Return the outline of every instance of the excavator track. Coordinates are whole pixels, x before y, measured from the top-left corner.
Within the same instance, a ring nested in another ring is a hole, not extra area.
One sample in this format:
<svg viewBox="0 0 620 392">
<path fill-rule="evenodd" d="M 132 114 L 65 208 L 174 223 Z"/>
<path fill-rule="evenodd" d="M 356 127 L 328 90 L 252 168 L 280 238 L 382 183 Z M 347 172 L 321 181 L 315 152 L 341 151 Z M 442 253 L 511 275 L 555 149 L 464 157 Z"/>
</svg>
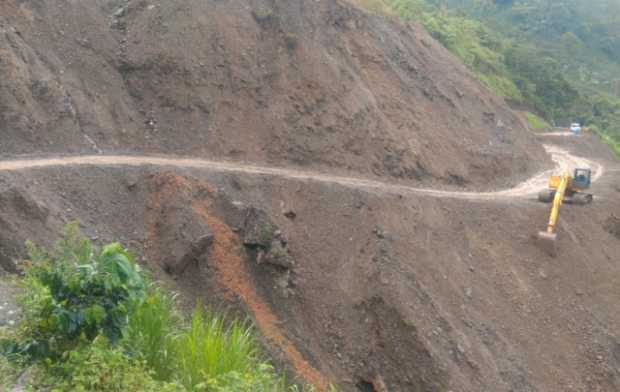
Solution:
<svg viewBox="0 0 620 392">
<path fill-rule="evenodd" d="M 592 203 L 593 199 L 593 195 L 584 193 L 575 193 L 564 202 L 576 205 L 587 205 Z"/>
<path fill-rule="evenodd" d="M 548 203 L 552 202 L 555 196 L 556 191 L 551 189 L 547 189 L 540 191 L 538 195 L 538 200 L 541 202 Z"/>
</svg>

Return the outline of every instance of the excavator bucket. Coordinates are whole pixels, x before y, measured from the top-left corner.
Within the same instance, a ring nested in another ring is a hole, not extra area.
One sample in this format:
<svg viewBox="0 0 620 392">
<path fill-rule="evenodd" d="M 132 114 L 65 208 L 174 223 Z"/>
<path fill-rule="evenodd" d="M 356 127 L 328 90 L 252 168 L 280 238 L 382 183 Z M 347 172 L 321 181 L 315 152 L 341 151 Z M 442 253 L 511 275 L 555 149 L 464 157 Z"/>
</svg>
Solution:
<svg viewBox="0 0 620 392">
<path fill-rule="evenodd" d="M 557 233 L 551 233 L 547 231 L 542 231 L 538 233 L 538 243 L 541 248 L 554 258 L 557 254 Z"/>
</svg>

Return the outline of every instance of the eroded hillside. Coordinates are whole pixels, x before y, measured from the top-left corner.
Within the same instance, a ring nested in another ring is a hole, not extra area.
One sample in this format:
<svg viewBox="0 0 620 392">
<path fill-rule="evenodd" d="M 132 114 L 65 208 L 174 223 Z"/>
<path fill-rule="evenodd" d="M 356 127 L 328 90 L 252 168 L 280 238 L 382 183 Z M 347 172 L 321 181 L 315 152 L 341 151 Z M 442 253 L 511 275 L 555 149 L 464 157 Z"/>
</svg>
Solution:
<svg viewBox="0 0 620 392">
<path fill-rule="evenodd" d="M 12 271 L 27 238 L 48 245 L 65 222 L 79 218 L 83 230 L 96 244 L 117 240 L 144 256 L 141 261 L 188 303 L 226 304 L 251 316 L 262 335 L 274 362 L 300 381 L 315 384 L 321 392 L 331 382 L 344 392 L 479 391 L 512 392 L 617 391 L 620 387 L 619 285 L 620 221 L 618 163 L 595 136 L 536 138 L 500 100 L 481 87 L 459 63 L 420 27 L 369 15 L 338 1 L 120 1 L 8 0 L 0 3 L 0 156 L 0 264 Z M 597 167 L 593 206 L 564 206 L 559 226 L 559 253 L 555 259 L 539 248 L 533 236 L 547 224 L 548 206 L 535 201 L 535 186 L 528 182 L 530 192 L 461 193 L 482 189 L 496 191 L 545 174 L 553 167 L 542 143 L 553 145 Z M 119 163 L 96 158 L 127 153 Z M 64 155 L 88 155 L 82 161 Z"/>
<path fill-rule="evenodd" d="M 312 2 L 296 1 L 118 1 L 80 2 L 32 0 L 23 2 L 5 1 L 0 5 L 1 47 L 2 52 L 0 98 L 2 113 L 0 151 L 4 154 L 119 152 L 180 153 L 284 166 L 293 165 L 396 178 L 411 181 L 474 187 L 506 186 L 527 176 L 548 162 L 540 146 L 534 142 L 502 101 L 481 87 L 461 64 L 418 26 L 373 17 L 334 0 Z"/>
</svg>

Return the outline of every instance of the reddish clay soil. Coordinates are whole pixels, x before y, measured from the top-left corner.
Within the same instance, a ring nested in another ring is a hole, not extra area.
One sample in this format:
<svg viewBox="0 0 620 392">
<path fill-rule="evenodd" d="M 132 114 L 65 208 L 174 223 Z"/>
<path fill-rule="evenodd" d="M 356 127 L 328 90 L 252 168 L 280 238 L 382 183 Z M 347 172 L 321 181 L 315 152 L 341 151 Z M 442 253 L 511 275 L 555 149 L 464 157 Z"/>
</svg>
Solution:
<svg viewBox="0 0 620 392">
<path fill-rule="evenodd" d="M 296 375 L 309 384 L 314 385 L 322 391 L 327 389 L 329 381 L 311 365 L 306 360 L 286 335 L 285 330 L 281 327 L 282 323 L 267 304 L 258 296 L 251 276 L 243 259 L 244 255 L 239 237 L 223 222 L 212 213 L 213 205 L 217 191 L 205 181 L 192 180 L 168 172 L 155 175 L 150 179 L 150 188 L 156 191 L 151 194 L 148 210 L 148 252 L 150 260 L 162 259 L 173 240 L 162 240 L 158 227 L 162 224 L 172 225 L 179 224 L 184 226 L 187 222 L 178 221 L 178 211 L 182 211 L 184 205 L 189 206 L 194 213 L 207 224 L 214 238 L 206 258 L 215 271 L 217 281 L 226 291 L 223 295 L 230 301 L 239 300 L 255 322 L 257 327 L 270 344 L 283 352 L 285 356 L 284 360 L 292 366 Z"/>
</svg>

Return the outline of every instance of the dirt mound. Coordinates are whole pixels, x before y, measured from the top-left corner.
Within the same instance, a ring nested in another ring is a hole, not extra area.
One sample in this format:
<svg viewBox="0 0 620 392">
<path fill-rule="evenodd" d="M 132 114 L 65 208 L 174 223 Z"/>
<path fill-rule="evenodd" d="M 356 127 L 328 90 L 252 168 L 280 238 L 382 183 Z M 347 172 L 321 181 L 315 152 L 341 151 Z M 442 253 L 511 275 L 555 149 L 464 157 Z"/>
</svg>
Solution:
<svg viewBox="0 0 620 392">
<path fill-rule="evenodd" d="M 0 69 L 4 80 L 0 86 L 1 154 L 18 154 L 139 151 L 189 154 L 286 166 L 295 165 L 380 176 L 416 182 L 488 188 L 513 184 L 548 162 L 541 147 L 526 131 L 504 102 L 481 87 L 464 67 L 418 26 L 371 16 L 336 0 L 309 3 L 301 0 L 152 2 L 145 0 L 110 0 L 69 4 L 63 0 L 21 2 L 9 0 L 0 3 Z"/>
</svg>

